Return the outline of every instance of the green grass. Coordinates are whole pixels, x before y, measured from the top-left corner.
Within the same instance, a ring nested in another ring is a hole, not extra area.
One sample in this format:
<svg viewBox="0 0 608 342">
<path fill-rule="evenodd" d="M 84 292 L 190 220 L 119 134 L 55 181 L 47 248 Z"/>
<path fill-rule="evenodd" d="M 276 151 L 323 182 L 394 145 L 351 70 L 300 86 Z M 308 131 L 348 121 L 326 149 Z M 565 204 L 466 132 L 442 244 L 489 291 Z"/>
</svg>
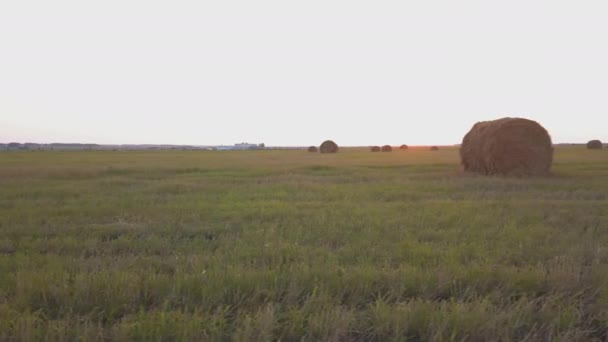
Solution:
<svg viewBox="0 0 608 342">
<path fill-rule="evenodd" d="M 524 179 L 465 175 L 459 170 L 457 149 L 396 151 L 382 154 L 347 148 L 332 156 L 299 151 L 157 152 L 36 152 L 0 153 L 0 340 L 132 340 L 343 341 L 514 340 L 599 341 L 608 339 L 608 151 L 590 151 L 580 147 L 558 147 L 552 177 Z"/>
</svg>

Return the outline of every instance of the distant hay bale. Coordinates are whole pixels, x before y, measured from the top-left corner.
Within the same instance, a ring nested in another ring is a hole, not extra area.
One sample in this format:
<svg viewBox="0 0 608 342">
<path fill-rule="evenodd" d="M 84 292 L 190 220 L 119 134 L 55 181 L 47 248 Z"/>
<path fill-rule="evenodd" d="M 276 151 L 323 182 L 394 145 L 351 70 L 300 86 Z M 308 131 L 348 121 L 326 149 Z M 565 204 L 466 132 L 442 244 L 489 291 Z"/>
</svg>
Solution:
<svg viewBox="0 0 608 342">
<path fill-rule="evenodd" d="M 320 147 L 320 152 L 323 153 L 336 153 L 338 150 L 338 145 L 334 142 L 330 140 L 327 140 L 323 142 Z"/>
<path fill-rule="evenodd" d="M 430 149 L 432 151 L 438 151 L 439 149 L 439 147 L 435 146 L 431 146 Z"/>
<path fill-rule="evenodd" d="M 463 139 L 460 151 L 461 161 L 465 171 L 488 175 L 541 176 L 549 174 L 553 159 L 553 148 L 551 139 L 547 131 L 541 125 L 534 121 L 521 118 L 504 118 L 499 120 L 480 122 L 476 123 Z"/>
<path fill-rule="evenodd" d="M 381 151 L 384 152 L 392 152 L 392 147 L 389 145 L 384 145 L 383 147 L 382 145 Z"/>
<path fill-rule="evenodd" d="M 401 150 L 405 150 L 409 149 L 409 146 L 404 144 L 400 146 L 399 149 Z"/>
<path fill-rule="evenodd" d="M 602 149 L 603 147 L 603 143 L 599 140 L 592 140 L 587 143 L 587 148 L 590 149 Z"/>
<path fill-rule="evenodd" d="M 371 148 L 371 152 L 380 152 L 381 150 L 382 149 L 378 146 L 372 146 Z"/>
<path fill-rule="evenodd" d="M 308 148 L 308 152 L 317 152 L 318 150 L 316 146 L 311 146 Z"/>
</svg>

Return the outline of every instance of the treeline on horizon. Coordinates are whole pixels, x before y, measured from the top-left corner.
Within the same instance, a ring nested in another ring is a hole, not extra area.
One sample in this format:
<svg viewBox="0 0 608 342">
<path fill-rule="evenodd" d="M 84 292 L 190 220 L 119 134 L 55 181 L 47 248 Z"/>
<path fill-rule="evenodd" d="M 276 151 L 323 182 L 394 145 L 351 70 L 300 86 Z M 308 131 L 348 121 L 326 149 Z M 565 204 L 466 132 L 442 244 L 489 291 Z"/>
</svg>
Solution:
<svg viewBox="0 0 608 342">
<path fill-rule="evenodd" d="M 107 151 L 130 150 L 268 150 L 272 149 L 293 150 L 297 150 L 306 149 L 306 146 L 264 146 L 263 144 L 252 146 L 245 148 L 236 148 L 235 146 L 227 145 L 200 146 L 194 145 L 142 144 L 122 144 L 118 145 L 86 143 L 32 143 L 28 142 L 24 143 L 14 142 L 8 143 L 0 143 L 0 151 L 60 151 L 91 151 L 96 150 Z M 585 143 L 556 143 L 555 146 L 574 146 L 585 145 Z M 342 146 L 348 148 L 367 148 L 370 146 L 364 145 L 358 146 Z M 451 145 L 442 145 L 445 146 L 453 146 L 457 147 L 461 144 L 455 144 Z M 416 144 L 410 147 L 416 147 Z"/>
</svg>

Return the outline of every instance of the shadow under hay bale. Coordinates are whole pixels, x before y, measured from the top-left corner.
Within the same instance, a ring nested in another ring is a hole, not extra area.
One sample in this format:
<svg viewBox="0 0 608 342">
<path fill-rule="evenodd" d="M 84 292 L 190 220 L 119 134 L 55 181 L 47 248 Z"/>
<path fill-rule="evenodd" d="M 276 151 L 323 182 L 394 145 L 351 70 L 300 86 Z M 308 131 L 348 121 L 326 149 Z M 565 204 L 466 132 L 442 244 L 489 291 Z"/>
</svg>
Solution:
<svg viewBox="0 0 608 342">
<path fill-rule="evenodd" d="M 330 140 L 327 140 L 323 142 L 320 147 L 320 152 L 323 153 L 336 153 L 338 150 L 338 145 L 334 142 Z"/>
<path fill-rule="evenodd" d="M 553 148 L 551 139 L 546 129 L 536 122 L 531 120 L 520 118 L 504 118 L 499 120 L 480 122 L 476 123 L 470 131 L 465 135 L 460 150 L 461 162 L 465 171 L 478 173 L 487 175 L 542 176 L 549 174 L 553 159 Z"/>
<path fill-rule="evenodd" d="M 392 152 L 392 147 L 389 145 L 383 145 L 381 151 L 384 152 Z"/>
<path fill-rule="evenodd" d="M 586 146 L 587 146 L 588 149 L 602 149 L 603 147 L 603 143 L 599 140 L 592 140 L 588 142 Z"/>
<path fill-rule="evenodd" d="M 371 148 L 371 152 L 380 152 L 381 150 L 382 149 L 378 146 L 372 146 Z"/>
<path fill-rule="evenodd" d="M 307 148 L 308 152 L 317 152 L 318 150 L 319 149 L 315 146 L 311 146 Z"/>
</svg>

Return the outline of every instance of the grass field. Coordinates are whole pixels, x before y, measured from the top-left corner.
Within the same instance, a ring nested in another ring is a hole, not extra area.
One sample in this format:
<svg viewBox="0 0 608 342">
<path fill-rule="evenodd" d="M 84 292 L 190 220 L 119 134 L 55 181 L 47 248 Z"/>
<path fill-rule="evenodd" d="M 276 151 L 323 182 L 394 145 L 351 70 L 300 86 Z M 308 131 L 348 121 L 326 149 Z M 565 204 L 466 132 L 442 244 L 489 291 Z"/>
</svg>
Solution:
<svg viewBox="0 0 608 342">
<path fill-rule="evenodd" d="M 396 151 L 382 154 L 347 148 L 332 156 L 299 151 L 67 152 L 34 152 L 0 153 L 0 340 L 138 340 L 335 341 L 524 340 L 599 341 L 608 339 L 608 150 L 590 151 L 582 147 L 558 147 L 552 177 L 525 179 L 481 177 L 461 174 L 457 149 Z"/>
</svg>

